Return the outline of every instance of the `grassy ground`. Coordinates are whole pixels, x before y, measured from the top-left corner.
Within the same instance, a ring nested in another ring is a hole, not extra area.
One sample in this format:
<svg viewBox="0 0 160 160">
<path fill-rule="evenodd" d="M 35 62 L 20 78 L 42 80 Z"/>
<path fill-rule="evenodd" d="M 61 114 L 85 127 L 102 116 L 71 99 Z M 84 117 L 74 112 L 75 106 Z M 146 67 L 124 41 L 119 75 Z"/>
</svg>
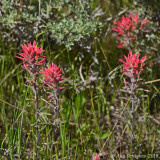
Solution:
<svg viewBox="0 0 160 160">
<path fill-rule="evenodd" d="M 102 153 L 101 159 L 111 159 L 114 155 L 114 159 L 118 159 L 122 156 L 128 156 L 128 159 L 135 159 L 130 155 L 135 155 L 140 156 L 145 155 L 147 160 L 152 156 L 158 156 L 160 148 L 159 134 L 160 130 L 159 107 L 159 103 L 158 98 L 160 93 L 158 87 L 155 83 L 149 85 L 150 93 L 145 93 L 146 95 L 140 103 L 136 111 L 135 128 L 134 133 L 136 137 L 132 148 L 131 141 L 130 118 L 128 111 L 131 106 L 130 101 L 121 99 L 124 95 L 116 91 L 124 84 L 119 83 L 120 77 L 115 79 L 117 90 L 113 82 L 113 87 L 112 88 L 107 78 L 104 78 L 103 71 L 98 80 L 92 82 L 88 85 L 84 86 L 84 84 L 78 86 L 75 81 L 82 81 L 76 65 L 74 61 L 72 61 L 70 56 L 67 52 L 68 56 L 66 60 L 69 65 L 66 67 L 71 68 L 66 75 L 72 75 L 72 77 L 68 76 L 68 82 L 66 82 L 66 88 L 60 96 L 60 109 L 64 109 L 60 113 L 60 127 L 58 130 L 56 139 L 54 142 L 54 153 L 51 152 L 52 132 L 52 127 L 47 125 L 48 121 L 47 112 L 49 115 L 49 111 L 46 111 L 41 114 L 42 130 L 40 137 L 40 153 L 41 159 L 49 159 L 52 153 L 52 159 L 91 159 L 92 153 Z M 0 67 L 1 71 L 0 74 L 1 78 L 0 87 L 0 103 L 1 107 L 0 116 L 0 122 L 1 128 L 0 133 L 1 137 L 0 141 L 1 147 L 1 157 L 3 160 L 6 154 L 12 159 L 35 159 L 35 129 L 33 124 L 35 123 L 35 109 L 33 101 L 29 100 L 29 99 L 33 98 L 33 93 L 29 88 L 25 86 L 26 83 L 24 77 L 25 71 L 22 70 L 15 57 L 16 53 L 12 46 L 4 49 L 3 42 L 1 42 L 2 53 Z M 41 99 L 41 107 L 43 107 L 45 103 Z M 87 67 L 83 74 L 86 72 L 86 80 L 88 71 Z M 144 94 L 142 90 L 139 94 Z M 52 52 L 50 52 L 51 56 L 52 58 Z M 151 72 L 148 69 L 147 72 Z M 81 87 L 85 89 L 80 89 Z"/>
</svg>

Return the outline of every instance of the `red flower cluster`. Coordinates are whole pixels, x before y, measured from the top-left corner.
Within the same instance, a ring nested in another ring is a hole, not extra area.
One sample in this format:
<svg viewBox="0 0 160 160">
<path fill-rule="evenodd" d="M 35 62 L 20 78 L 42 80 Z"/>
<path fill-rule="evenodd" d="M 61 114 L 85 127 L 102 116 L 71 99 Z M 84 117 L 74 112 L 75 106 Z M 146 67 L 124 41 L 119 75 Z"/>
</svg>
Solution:
<svg viewBox="0 0 160 160">
<path fill-rule="evenodd" d="M 19 53 L 17 54 L 21 56 L 15 56 L 18 58 L 23 60 L 23 63 L 22 68 L 27 70 L 28 71 L 33 75 L 38 75 L 36 74 L 41 73 L 45 75 L 45 80 L 41 82 L 43 83 L 48 87 L 46 88 L 50 88 L 54 90 L 61 89 L 65 88 L 63 87 L 59 87 L 59 86 L 63 81 L 65 79 L 61 74 L 62 70 L 53 63 L 51 64 L 53 65 L 49 65 L 49 68 L 43 68 L 43 70 L 44 71 L 40 72 L 41 67 L 45 65 L 46 61 L 46 56 L 40 56 L 41 53 L 45 51 L 43 49 L 36 46 L 36 41 L 34 41 L 33 44 L 33 46 L 30 42 L 27 47 L 27 45 L 22 45 L 22 47 L 23 53 Z"/>
<path fill-rule="evenodd" d="M 100 159 L 99 155 L 95 154 L 93 154 L 93 160 L 100 160 Z"/>
<path fill-rule="evenodd" d="M 61 74 L 62 70 L 53 63 L 52 64 L 51 66 L 50 64 L 48 68 L 44 68 L 43 71 L 44 72 L 39 72 L 45 75 L 45 80 L 41 82 L 47 85 L 47 88 L 50 88 L 54 90 L 61 89 L 65 88 L 63 87 L 59 87 L 59 86 L 63 81 L 65 79 Z"/>
<path fill-rule="evenodd" d="M 112 22 L 117 25 L 116 26 L 116 27 L 112 29 L 112 30 L 117 32 L 119 36 L 120 35 L 123 35 L 123 38 L 119 38 L 118 41 L 119 41 L 119 45 L 116 47 L 121 48 L 122 48 L 124 43 L 125 45 L 127 44 L 126 41 L 128 40 L 132 40 L 136 38 L 135 35 L 135 33 L 139 33 L 140 31 L 145 32 L 149 32 L 145 30 L 143 30 L 143 25 L 144 25 L 150 21 L 145 19 L 143 19 L 140 23 L 138 16 L 136 12 L 135 15 L 130 13 L 129 16 L 122 16 L 121 20 L 119 22 L 119 20 Z"/>
<path fill-rule="evenodd" d="M 121 72 L 125 73 L 123 74 L 131 78 L 132 82 L 134 82 L 138 80 L 139 78 L 139 76 L 141 72 L 142 71 L 144 70 L 143 67 L 146 63 L 143 62 L 147 59 L 147 56 L 145 56 L 140 59 L 139 60 L 140 52 L 136 57 L 136 54 L 132 55 L 132 51 L 130 51 L 128 55 L 128 56 L 127 58 L 124 54 L 124 57 L 126 61 L 126 62 L 121 59 L 118 60 L 121 61 L 123 64 L 123 70 Z"/>
<path fill-rule="evenodd" d="M 46 56 L 40 56 L 41 53 L 45 51 L 43 49 L 36 46 L 36 41 L 34 41 L 33 44 L 33 46 L 30 42 L 27 47 L 27 45 L 22 45 L 22 47 L 23 53 L 17 53 L 22 57 L 16 56 L 16 57 L 23 60 L 23 64 L 22 68 L 27 70 L 32 73 L 34 73 L 38 72 L 40 67 L 38 66 L 42 66 L 44 65 L 46 60 Z"/>
</svg>

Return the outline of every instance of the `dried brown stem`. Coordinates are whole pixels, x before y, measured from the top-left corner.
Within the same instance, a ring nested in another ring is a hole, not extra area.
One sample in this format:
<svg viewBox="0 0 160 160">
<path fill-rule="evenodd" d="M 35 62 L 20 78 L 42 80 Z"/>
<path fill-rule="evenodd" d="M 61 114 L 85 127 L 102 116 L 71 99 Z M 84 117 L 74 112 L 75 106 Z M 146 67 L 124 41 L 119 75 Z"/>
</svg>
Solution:
<svg viewBox="0 0 160 160">
<path fill-rule="evenodd" d="M 105 142 L 100 150 L 100 154 L 104 149 L 104 148 L 106 145 L 109 139 L 113 132 L 119 121 L 119 120 L 122 116 L 130 100 L 131 96 L 130 96 L 127 102 L 119 116 L 118 119 L 112 129 L 112 130 L 109 135 Z"/>
</svg>

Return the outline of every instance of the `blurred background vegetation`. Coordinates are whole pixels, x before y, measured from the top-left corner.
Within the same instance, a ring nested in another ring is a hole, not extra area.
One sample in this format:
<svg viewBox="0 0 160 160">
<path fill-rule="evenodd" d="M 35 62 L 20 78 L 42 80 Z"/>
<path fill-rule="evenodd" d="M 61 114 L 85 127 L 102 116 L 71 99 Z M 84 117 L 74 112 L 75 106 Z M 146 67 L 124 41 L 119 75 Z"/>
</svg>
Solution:
<svg viewBox="0 0 160 160">
<path fill-rule="evenodd" d="M 0 4 L 0 104 L 0 157 L 3 159 L 35 159 L 35 133 L 33 125 L 35 121 L 35 110 L 33 102 L 27 99 L 33 98 L 31 90 L 26 87 L 25 71 L 20 67 L 21 61 L 16 58 L 17 53 L 21 52 L 21 44 L 37 41 L 39 46 L 43 46 L 48 64 L 52 62 L 62 67 L 66 78 L 66 89 L 59 95 L 61 111 L 60 114 L 61 123 L 55 144 L 54 155 L 51 156 L 50 145 L 51 135 L 50 134 L 51 127 L 48 126 L 42 131 L 40 139 L 40 153 L 41 159 L 66 159 L 71 160 L 75 159 L 84 160 L 91 159 L 93 153 L 99 153 L 102 146 L 109 135 L 122 109 L 125 104 L 125 100 L 118 98 L 124 96 L 117 90 L 123 87 L 120 63 L 118 59 L 128 52 L 127 48 L 117 49 L 117 36 L 112 30 L 114 21 L 121 18 L 121 16 L 137 12 L 141 20 L 145 18 L 149 19 L 149 24 L 147 24 L 148 34 L 142 35 L 142 39 L 139 43 L 141 54 L 148 57 L 146 70 L 143 76 L 145 82 L 160 78 L 160 0 L 154 0 L 73 0 L 1 0 Z M 148 154 L 160 154 L 160 97 L 159 82 L 148 84 L 145 88 L 150 89 L 149 93 L 139 92 L 145 97 L 141 101 L 136 113 L 136 127 L 135 131 L 136 137 L 135 147 L 131 154 L 151 156 Z M 130 138 L 131 134 L 128 126 L 127 109 L 123 116 L 120 120 L 104 149 L 101 159 L 113 159 L 113 155 L 118 158 L 119 154 L 130 154 Z M 41 115 L 40 121 L 44 123 L 48 123 L 47 111 Z M 43 100 L 41 105 L 44 106 Z"/>
</svg>

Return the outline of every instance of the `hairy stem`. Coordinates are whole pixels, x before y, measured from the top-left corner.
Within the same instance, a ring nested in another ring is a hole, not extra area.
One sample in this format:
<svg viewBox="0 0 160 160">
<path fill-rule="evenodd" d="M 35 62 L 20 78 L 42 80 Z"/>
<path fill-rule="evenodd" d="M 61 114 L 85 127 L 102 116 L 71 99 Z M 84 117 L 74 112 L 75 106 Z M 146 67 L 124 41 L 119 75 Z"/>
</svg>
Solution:
<svg viewBox="0 0 160 160">
<path fill-rule="evenodd" d="M 37 121 L 36 128 L 36 160 L 39 160 L 39 145 L 38 147 L 39 143 L 39 132 L 38 125 L 39 111 L 39 106 L 38 101 L 39 103 L 39 97 L 38 93 L 37 84 L 36 85 L 37 80 L 35 76 L 33 82 L 34 88 L 35 98 L 36 112 L 36 123 Z"/>
<path fill-rule="evenodd" d="M 132 147 L 133 149 L 134 137 L 134 117 L 135 103 L 135 93 L 134 88 L 135 86 L 133 81 L 131 82 L 132 88 Z"/>
<path fill-rule="evenodd" d="M 57 91 L 55 91 L 54 96 L 54 118 L 55 122 L 56 122 L 58 115 L 59 107 L 58 98 Z"/>
<path fill-rule="evenodd" d="M 54 145 L 54 142 L 56 137 L 55 137 L 59 123 L 58 125 L 58 121 L 57 117 L 58 119 L 59 110 L 58 95 L 56 89 L 54 92 L 54 96 L 52 96 L 53 100 L 53 107 L 52 112 L 54 119 L 53 131 L 52 136 L 52 144 L 51 153 L 51 157 L 53 154 L 52 153 Z"/>
</svg>

